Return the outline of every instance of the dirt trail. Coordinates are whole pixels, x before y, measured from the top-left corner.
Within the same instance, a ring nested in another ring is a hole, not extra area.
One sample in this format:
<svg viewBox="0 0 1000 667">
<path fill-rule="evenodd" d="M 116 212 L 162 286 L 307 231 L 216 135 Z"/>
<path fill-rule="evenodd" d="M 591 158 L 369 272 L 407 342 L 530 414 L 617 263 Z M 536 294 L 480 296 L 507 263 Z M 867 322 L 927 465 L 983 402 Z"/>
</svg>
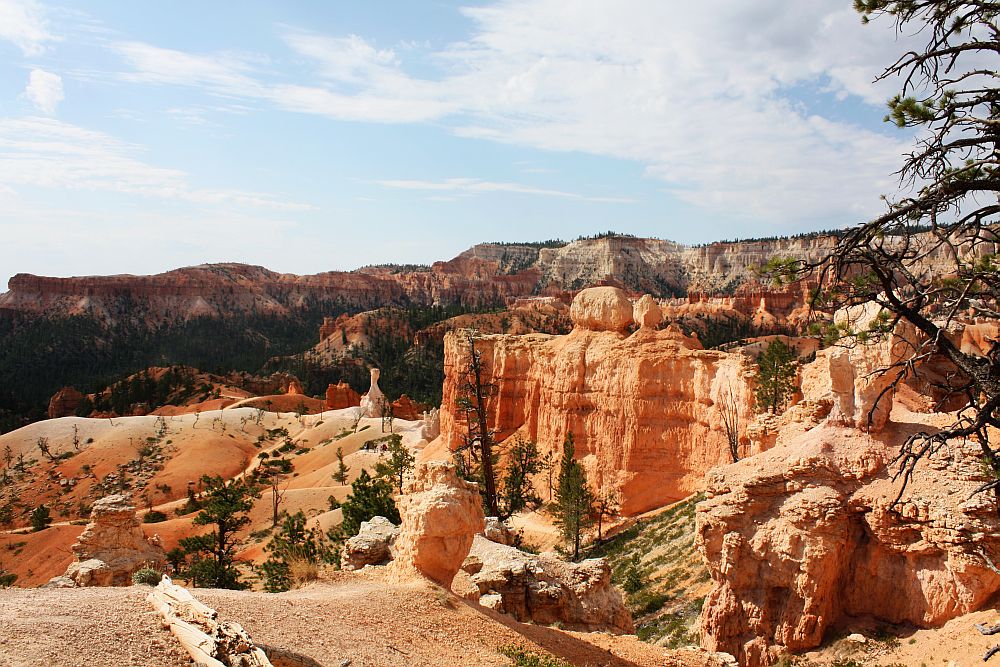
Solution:
<svg viewBox="0 0 1000 667">
<path fill-rule="evenodd" d="M 499 653 L 500 646 L 518 645 L 538 653 L 553 653 L 576 665 L 603 665 L 622 667 L 707 665 L 706 657 L 682 652 L 669 652 L 628 637 L 564 632 L 551 628 L 522 624 L 474 605 L 424 581 L 392 584 L 380 573 L 331 573 L 325 580 L 296 591 L 275 594 L 199 589 L 194 591 L 199 599 L 218 610 L 222 618 L 240 622 L 257 642 L 290 650 L 326 665 L 337 665 L 349 658 L 353 667 L 509 665 L 510 661 Z M 148 587 L 119 588 L 0 590 L 0 664 L 22 666 L 61 665 L 171 667 L 186 664 L 171 636 L 162 629 L 144 600 Z"/>
</svg>

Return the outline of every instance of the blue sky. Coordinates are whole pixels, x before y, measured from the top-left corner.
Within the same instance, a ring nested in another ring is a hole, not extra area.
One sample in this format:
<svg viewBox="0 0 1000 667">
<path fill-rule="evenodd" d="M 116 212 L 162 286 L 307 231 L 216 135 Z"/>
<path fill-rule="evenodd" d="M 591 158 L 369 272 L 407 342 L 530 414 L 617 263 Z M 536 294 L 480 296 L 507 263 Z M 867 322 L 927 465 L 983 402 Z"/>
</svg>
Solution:
<svg viewBox="0 0 1000 667">
<path fill-rule="evenodd" d="M 48 275 L 150 273 L 203 262 L 238 261 L 306 274 L 384 262 L 423 263 L 449 258 L 476 242 L 573 238 L 609 229 L 691 243 L 847 226 L 879 211 L 879 195 L 895 192 L 894 172 L 912 138 L 880 122 L 893 84 L 871 82 L 903 47 L 888 24 L 863 27 L 847 1 L 730 0 L 697 7 L 672 0 L 437 2 L 53 2 L 0 0 L 0 255 L 0 285 L 17 271 Z"/>
</svg>

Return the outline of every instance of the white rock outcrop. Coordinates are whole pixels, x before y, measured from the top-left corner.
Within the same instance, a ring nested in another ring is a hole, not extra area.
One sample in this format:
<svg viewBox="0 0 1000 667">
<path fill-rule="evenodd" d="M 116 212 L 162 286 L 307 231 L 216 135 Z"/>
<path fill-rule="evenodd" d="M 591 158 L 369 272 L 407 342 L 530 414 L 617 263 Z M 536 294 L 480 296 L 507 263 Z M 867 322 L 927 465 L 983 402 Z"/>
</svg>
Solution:
<svg viewBox="0 0 1000 667">
<path fill-rule="evenodd" d="M 390 567 L 401 579 L 418 573 L 446 587 L 450 587 L 452 580 L 468 554 L 475 535 L 484 529 L 484 517 L 477 485 L 458 478 L 454 464 L 448 462 L 431 461 L 417 465 L 414 475 L 397 502 L 402 520 L 399 535 L 394 545 L 395 559 Z"/>
<path fill-rule="evenodd" d="M 611 583 L 611 570 L 605 559 L 590 559 L 577 563 L 566 562 L 552 555 L 533 555 L 493 541 L 477 534 L 469 555 L 462 567 L 463 572 L 455 581 L 456 593 L 521 621 L 544 625 L 559 623 L 566 629 L 584 631 L 603 631 L 621 634 L 634 632 L 633 622 L 620 594 Z"/>
<path fill-rule="evenodd" d="M 575 328 L 597 331 L 608 331 L 623 332 L 633 323 L 633 305 L 622 289 L 605 286 L 588 288 L 580 291 L 573 300 L 570 311 L 571 319 Z"/>
<path fill-rule="evenodd" d="M 165 551 L 147 540 L 142 531 L 140 522 L 129 497 L 123 494 L 114 494 L 98 500 L 92 507 L 91 520 L 72 548 L 77 560 L 70 565 L 64 575 L 53 580 L 53 585 L 65 585 L 65 577 L 78 586 L 132 586 L 132 574 L 141 569 L 147 567 L 162 571 L 166 564 Z"/>
<path fill-rule="evenodd" d="M 384 517 L 377 516 L 368 521 L 362 522 L 358 534 L 346 540 L 342 549 L 342 568 L 349 571 L 358 570 L 370 565 L 384 565 L 392 560 L 392 547 L 399 534 L 399 528 Z"/>
<path fill-rule="evenodd" d="M 378 382 L 380 375 L 380 371 L 377 367 L 370 370 L 370 387 L 368 392 L 361 397 L 360 407 L 362 416 L 375 418 L 382 417 L 387 403 L 387 399 L 379 387 Z"/>
</svg>

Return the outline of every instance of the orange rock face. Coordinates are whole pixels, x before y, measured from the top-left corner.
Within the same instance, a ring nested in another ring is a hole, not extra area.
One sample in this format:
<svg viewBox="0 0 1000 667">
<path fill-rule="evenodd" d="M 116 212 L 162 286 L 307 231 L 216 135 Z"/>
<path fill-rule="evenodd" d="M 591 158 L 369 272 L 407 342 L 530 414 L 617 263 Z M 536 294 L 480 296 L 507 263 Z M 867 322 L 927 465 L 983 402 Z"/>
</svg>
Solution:
<svg viewBox="0 0 1000 667">
<path fill-rule="evenodd" d="M 54 394 L 50 400 L 48 408 L 48 416 L 50 419 L 76 415 L 77 408 L 82 404 L 84 396 L 78 391 L 72 387 L 64 387 Z"/>
<path fill-rule="evenodd" d="M 360 395 L 355 391 L 346 382 L 341 382 L 337 384 L 329 384 L 326 393 L 326 409 L 342 409 L 360 405 Z"/>
<path fill-rule="evenodd" d="M 707 560 L 714 586 L 705 603 L 702 620 L 704 648 L 729 652 L 749 667 L 772 664 L 781 649 L 804 650 L 820 645 L 826 630 L 843 619 L 865 616 L 892 623 L 931 627 L 982 607 L 1000 588 L 1000 576 L 992 571 L 980 550 L 995 556 L 1000 548 L 1000 525 L 992 495 L 970 493 L 983 482 L 974 444 L 954 443 L 919 468 L 896 510 L 890 507 L 899 490 L 886 467 L 913 426 L 890 423 L 878 437 L 829 422 L 754 458 L 713 470 L 706 479 L 709 498 L 697 507 L 697 545 Z"/>
<path fill-rule="evenodd" d="M 395 556 L 391 566 L 398 577 L 405 578 L 413 574 L 421 574 L 448 588 L 469 552 L 475 535 L 485 528 L 485 520 L 477 485 L 458 478 L 454 464 L 447 462 L 433 461 L 419 464 L 398 503 L 401 519 L 400 532 L 394 547 Z"/>
<path fill-rule="evenodd" d="M 697 339 L 687 338 L 674 328 L 660 331 L 644 328 L 629 336 L 615 331 L 598 331 L 576 328 L 568 335 L 483 336 L 475 343 L 497 392 L 488 403 L 490 424 L 502 439 L 516 432 L 538 443 L 541 452 L 559 455 L 567 433 L 573 433 L 578 458 L 582 460 L 593 487 L 617 490 L 624 514 L 635 514 L 681 498 L 703 487 L 703 475 L 710 468 L 730 460 L 718 404 L 731 392 L 744 416 L 749 418 L 752 403 L 751 372 L 743 355 L 701 350 Z M 451 449 L 460 445 L 465 431 L 464 414 L 456 408 L 462 369 L 469 359 L 466 338 L 460 332 L 445 337 L 445 379 L 441 417 L 442 436 Z M 749 441 L 743 442 L 744 452 L 749 455 Z"/>
<path fill-rule="evenodd" d="M 397 400 L 392 402 L 393 414 L 395 418 L 411 421 L 417 420 L 422 412 L 419 405 L 403 393 Z"/>
</svg>

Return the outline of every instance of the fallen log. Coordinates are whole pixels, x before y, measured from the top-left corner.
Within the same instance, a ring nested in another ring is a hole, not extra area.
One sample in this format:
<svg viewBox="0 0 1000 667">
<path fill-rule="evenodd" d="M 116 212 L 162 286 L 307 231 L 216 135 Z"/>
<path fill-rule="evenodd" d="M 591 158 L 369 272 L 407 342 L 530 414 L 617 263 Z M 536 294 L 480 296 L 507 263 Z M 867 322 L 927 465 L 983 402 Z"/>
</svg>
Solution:
<svg viewBox="0 0 1000 667">
<path fill-rule="evenodd" d="M 188 653 L 196 665 L 207 667 L 274 667 L 263 650 L 255 645 L 249 635 L 237 622 L 219 621 L 217 612 L 199 601 L 185 588 L 173 584 L 165 574 L 160 582 L 146 598 L 156 611 L 162 615 L 164 622 Z"/>
</svg>

